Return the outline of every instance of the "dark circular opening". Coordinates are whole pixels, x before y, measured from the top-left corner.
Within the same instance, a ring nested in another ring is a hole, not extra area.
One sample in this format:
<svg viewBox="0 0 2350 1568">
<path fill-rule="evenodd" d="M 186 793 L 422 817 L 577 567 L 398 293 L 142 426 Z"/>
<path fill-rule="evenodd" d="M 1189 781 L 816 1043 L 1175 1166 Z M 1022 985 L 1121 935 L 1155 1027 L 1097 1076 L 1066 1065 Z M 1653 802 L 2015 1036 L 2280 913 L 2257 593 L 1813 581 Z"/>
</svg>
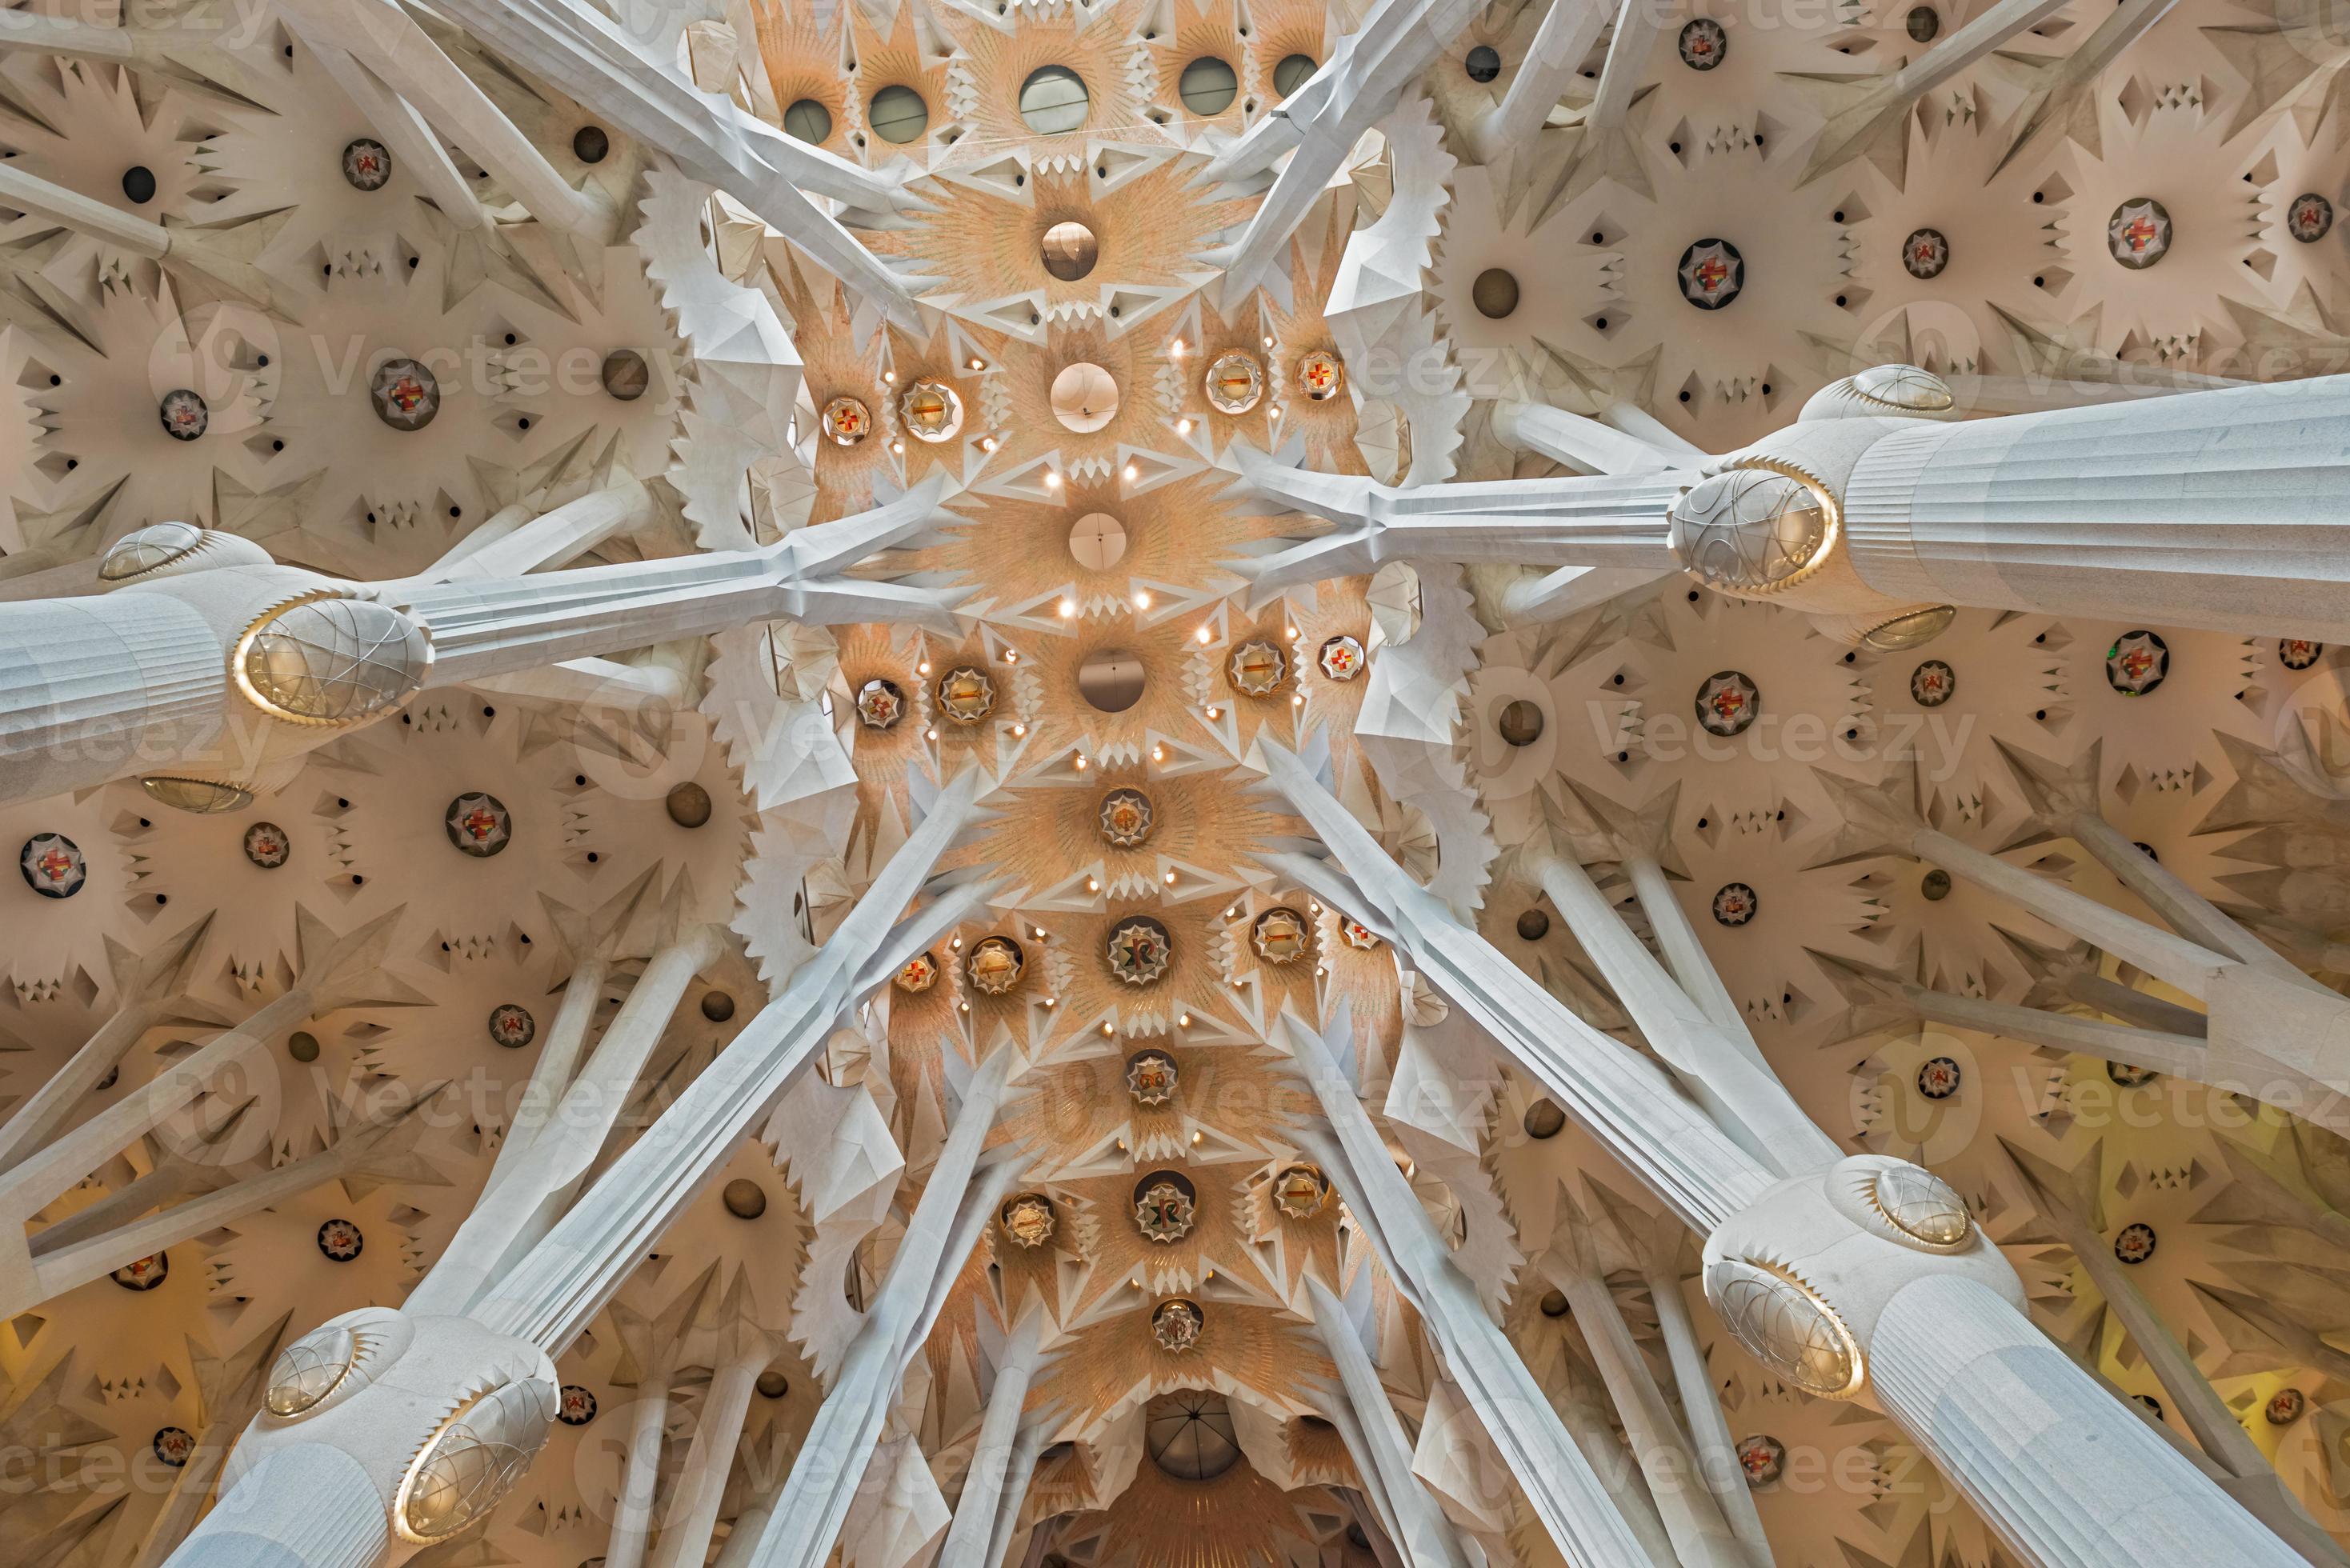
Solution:
<svg viewBox="0 0 2350 1568">
<path fill-rule="evenodd" d="M 1476 309 L 1486 317 L 1493 319 L 1506 318 L 1513 313 L 1520 301 L 1520 285 L 1513 273 L 1497 267 L 1483 270 L 1472 283 L 1471 300 Z"/>
</svg>

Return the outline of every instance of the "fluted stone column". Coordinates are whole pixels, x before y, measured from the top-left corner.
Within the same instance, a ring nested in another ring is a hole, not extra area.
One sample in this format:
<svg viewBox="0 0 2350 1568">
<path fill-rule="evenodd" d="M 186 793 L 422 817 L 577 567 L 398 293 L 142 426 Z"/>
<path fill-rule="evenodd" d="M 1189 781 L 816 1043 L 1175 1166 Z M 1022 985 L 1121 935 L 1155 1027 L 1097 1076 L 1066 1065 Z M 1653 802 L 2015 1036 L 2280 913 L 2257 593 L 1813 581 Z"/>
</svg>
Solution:
<svg viewBox="0 0 2350 1568">
<path fill-rule="evenodd" d="M 2001 1534 L 2031 1562 L 2054 1568 L 2293 1568 L 2303 1560 L 2090 1378 L 2001 1296 L 1971 1280 L 1939 1274 L 1918 1278 L 1897 1293 L 1877 1320 L 1872 1384 L 1879 1400 Z"/>
<path fill-rule="evenodd" d="M 385 1501 L 359 1461 L 338 1448 L 317 1443 L 279 1449 L 256 1464 L 195 1528 L 169 1560 L 174 1568 L 371 1568 L 390 1540 Z M 242 1506 L 264 1498 L 280 1505 L 257 1508 Z"/>
<path fill-rule="evenodd" d="M 14 603 L 0 618 L 0 691 L 10 698 L 0 716 L 0 796 L 25 800 L 120 776 L 150 758 L 176 759 L 217 749 L 222 737 L 222 709 L 227 680 L 219 633 L 195 607 L 172 597 L 120 595 Z"/>
<path fill-rule="evenodd" d="M 1894 600 L 2033 609 L 2130 623 L 2345 640 L 2350 630 L 2350 377 L 2338 376 L 1961 422 L 1897 427 L 1866 447 L 1844 487 L 1844 523 L 1850 562 L 1864 582 Z"/>
</svg>

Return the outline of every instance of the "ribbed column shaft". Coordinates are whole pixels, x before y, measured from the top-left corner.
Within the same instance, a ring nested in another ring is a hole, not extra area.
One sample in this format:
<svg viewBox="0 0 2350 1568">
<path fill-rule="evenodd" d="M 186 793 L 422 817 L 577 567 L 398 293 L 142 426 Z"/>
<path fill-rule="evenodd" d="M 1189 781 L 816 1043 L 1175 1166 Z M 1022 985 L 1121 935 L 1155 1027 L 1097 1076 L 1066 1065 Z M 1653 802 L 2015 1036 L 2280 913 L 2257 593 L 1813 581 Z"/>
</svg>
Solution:
<svg viewBox="0 0 2350 1568">
<path fill-rule="evenodd" d="M 123 592 L 104 596 L 0 605 L 0 798 L 27 799 L 103 783 L 139 767 L 210 762 L 214 769 L 232 768 L 235 759 L 220 756 L 222 704 L 227 677 L 220 638 L 197 610 L 171 595 Z"/>
<path fill-rule="evenodd" d="M 2350 376 L 1906 429 L 1877 441 L 1862 456 L 1845 490 L 1845 523 L 1851 562 L 1869 586 L 1899 601 L 2047 610 L 2140 624 L 2344 639 L 2350 626 Z"/>
<path fill-rule="evenodd" d="M 309 1444 L 273 1451 L 245 1473 L 170 1558 L 172 1568 L 370 1568 L 390 1542 L 389 1517 L 384 1500 L 360 1463 L 336 1447 Z"/>
<path fill-rule="evenodd" d="M 1868 1347 L 1872 1385 L 1877 1398 L 2022 1558 L 2046 1568 L 2287 1568 L 2303 1560 L 2084 1372 L 2004 1300 L 1980 1282 L 1949 1275 L 1928 1275 L 1898 1292 L 1878 1320 Z"/>
</svg>

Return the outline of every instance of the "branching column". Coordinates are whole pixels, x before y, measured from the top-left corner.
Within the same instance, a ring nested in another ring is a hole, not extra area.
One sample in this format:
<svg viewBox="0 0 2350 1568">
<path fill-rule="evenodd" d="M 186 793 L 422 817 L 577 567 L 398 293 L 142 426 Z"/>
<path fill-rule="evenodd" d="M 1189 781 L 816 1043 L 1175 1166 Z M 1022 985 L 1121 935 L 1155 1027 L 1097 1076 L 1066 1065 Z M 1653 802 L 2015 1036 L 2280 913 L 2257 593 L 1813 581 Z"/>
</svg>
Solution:
<svg viewBox="0 0 2350 1568">
<path fill-rule="evenodd" d="M 1655 1524 L 1641 1532 L 1603 1480 L 1603 1459 L 1578 1448 L 1508 1338 L 1487 1313 L 1475 1285 L 1462 1274 L 1384 1145 L 1357 1096 L 1354 1081 L 1319 1033 L 1286 1013 L 1282 1034 L 1336 1137 L 1357 1221 L 1376 1243 L 1384 1264 L 1419 1313 L 1446 1363 L 1556 1548 L 1577 1568 L 1622 1568 L 1630 1564 L 1671 1563 L 1671 1548 Z M 1342 1011 L 1332 1037 L 1344 1041 L 1351 1026 Z"/>
<path fill-rule="evenodd" d="M 1298 853 L 1263 856 L 1266 864 L 1397 940 L 1422 971 L 1534 1073 L 1564 1107 L 1669 1205 L 1706 1231 L 1707 1293 L 1738 1340 L 1782 1378 L 1826 1397 L 1854 1398 L 1870 1389 L 2025 1558 L 2066 1568 L 2201 1568 L 2214 1561 L 2263 1564 L 2299 1560 L 2238 1503 L 2167 1447 L 2029 1323 L 2020 1281 L 1948 1186 L 1905 1161 L 1862 1154 L 1774 1181 L 1660 1074 L 1647 1091 L 1648 1115 L 1630 1116 L 1632 1070 L 1648 1064 L 1582 1023 L 1403 873 L 1298 756 L 1262 740 L 1257 753 L 1271 783 L 1309 823 L 1350 874 Z M 2047 1450 L 2030 1468 L 1991 1440 L 1998 1389 L 2018 1398 L 2030 1386 L 2023 1430 Z M 2120 1518 L 2111 1500 L 2159 1496 L 2178 1525 L 2137 1539 L 2080 1522 Z M 1928 1323 L 1946 1308 L 1948 1337 L 1937 1342 Z M 1926 829 L 1932 850 L 1970 850 Z M 2182 957 L 2210 958 L 2195 945 L 2167 937 Z M 2039 880 L 1984 856 L 2015 881 Z M 1526 1026 L 1539 1018 L 1548 1044 Z"/>
<path fill-rule="evenodd" d="M 1411 1447 L 1381 1378 L 1343 1303 L 1326 1285 L 1309 1276 L 1307 1281 L 1315 1326 L 1338 1371 L 1349 1417 L 1363 1450 L 1356 1456 L 1367 1487 L 1376 1488 L 1380 1511 L 1408 1568 L 1468 1568 L 1469 1561 L 1451 1521 L 1412 1470 Z"/>
<path fill-rule="evenodd" d="M 952 1132 L 935 1164 L 892 1264 L 820 1407 L 751 1562 L 759 1568 L 820 1568 L 832 1552 L 899 1393 L 906 1366 L 926 1335 L 944 1291 L 996 1209 L 1022 1159 L 999 1159 L 976 1184 L 972 1179 L 1017 1052 L 1008 1045 L 998 1049 L 972 1075 Z"/>
<path fill-rule="evenodd" d="M 988 1568 L 1024 1424 L 1023 1417 L 1028 1388 L 1038 1363 L 1044 1314 L 1034 1308 L 1010 1332 L 998 1363 L 980 1432 L 936 1568 Z"/>
</svg>

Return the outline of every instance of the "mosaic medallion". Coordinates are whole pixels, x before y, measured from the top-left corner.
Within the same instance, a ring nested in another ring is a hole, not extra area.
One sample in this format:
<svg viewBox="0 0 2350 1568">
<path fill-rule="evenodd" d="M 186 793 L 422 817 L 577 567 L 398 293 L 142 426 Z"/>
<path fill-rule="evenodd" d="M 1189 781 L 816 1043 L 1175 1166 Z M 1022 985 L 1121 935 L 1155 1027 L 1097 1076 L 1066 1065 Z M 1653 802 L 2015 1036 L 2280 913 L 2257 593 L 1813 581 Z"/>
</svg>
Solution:
<svg viewBox="0 0 2350 1568">
<path fill-rule="evenodd" d="M 1003 995 L 1018 984 L 1024 971 L 1024 951 L 1017 942 L 1003 936 L 989 936 L 974 945 L 965 971 L 973 987 L 990 995 Z"/>
<path fill-rule="evenodd" d="M 1711 904 L 1712 917 L 1722 926 L 1735 928 L 1750 923 L 1759 911 L 1759 897 L 1748 884 L 1733 882 L 1722 886 L 1714 896 Z"/>
<path fill-rule="evenodd" d="M 380 421 L 400 431 L 416 431 L 428 426 L 437 415 L 442 401 L 440 385 L 432 371 L 416 360 L 396 357 L 380 365 L 369 383 L 369 397 Z"/>
<path fill-rule="evenodd" d="M 2168 649 L 2166 640 L 2152 631 L 2141 629 L 2126 633 L 2110 647 L 2106 656 L 2106 675 L 2111 688 L 2130 697 L 2150 693 L 2162 684 L 2168 674 Z"/>
<path fill-rule="evenodd" d="M 1196 1221 L 1196 1191 L 1188 1179 L 1171 1171 L 1158 1171 L 1143 1178 L 1135 1189 L 1133 1210 L 1138 1227 L 1148 1239 L 1158 1244 L 1170 1244 L 1190 1234 Z"/>
<path fill-rule="evenodd" d="M 1016 1195 L 1003 1205 L 999 1216 L 1000 1226 L 1008 1238 L 1024 1248 L 1034 1249 L 1041 1246 L 1052 1237 L 1056 1224 L 1056 1212 L 1051 1199 L 1040 1193 L 1027 1192 Z"/>
<path fill-rule="evenodd" d="M 1929 659 L 1920 663 L 1913 671 L 1908 683 L 1912 698 L 1920 707 L 1936 708 L 1947 703 L 1955 694 L 1955 672 L 1951 666 L 1939 659 Z"/>
<path fill-rule="evenodd" d="M 2286 1426 L 2300 1418 L 2306 1409 L 2306 1398 L 2301 1388 L 2285 1387 L 2270 1397 L 2264 1407 L 2265 1419 L 2272 1426 Z"/>
<path fill-rule="evenodd" d="M 1938 1056 L 1922 1063 L 1917 1073 L 1917 1086 L 1921 1096 L 1929 1100 L 1948 1099 L 1959 1090 L 1962 1080 L 1962 1071 L 1954 1059 L 1945 1056 Z"/>
<path fill-rule="evenodd" d="M 1724 240 L 1706 237 L 1690 245 L 1682 254 L 1677 268 L 1679 286 L 1685 300 L 1700 309 L 1712 310 L 1727 306 L 1740 295 L 1743 285 L 1743 262 L 1736 247 Z"/>
<path fill-rule="evenodd" d="M 209 427 L 209 409 L 205 400 L 192 389 L 178 389 L 165 394 L 159 402 L 159 413 L 163 429 L 173 439 L 183 441 L 193 441 L 204 434 Z"/>
<path fill-rule="evenodd" d="M 1922 280 L 1929 280 L 1938 276 L 1947 268 L 1950 254 L 1950 244 L 1942 232 L 1930 228 L 1921 228 L 1913 232 L 1904 242 L 1902 258 L 1905 268 L 1911 275 Z"/>
<path fill-rule="evenodd" d="M 1695 701 L 1695 712 L 1705 731 L 1723 738 L 1739 734 L 1751 726 L 1759 713 L 1759 689 L 1742 671 L 1727 670 L 1715 673 L 1703 683 Z"/>
<path fill-rule="evenodd" d="M 2173 241 L 2173 221 L 2161 202 L 2151 198 L 2136 198 L 2120 203 L 2109 220 L 2107 229 L 2108 249 L 2114 259 L 2126 268 L 2139 271 L 2156 265 L 2166 254 Z"/>
<path fill-rule="evenodd" d="M 78 893 L 88 879 L 86 857 L 73 840 L 57 833 L 40 833 L 26 840 L 20 852 L 20 871 L 26 884 L 44 897 L 62 899 Z"/>
<path fill-rule="evenodd" d="M 2131 1223 L 2118 1233 L 2114 1243 L 2115 1257 L 2123 1263 L 2134 1265 L 2142 1263 L 2153 1255 L 2157 1246 L 2157 1236 L 2152 1227 L 2143 1223 Z"/>
<path fill-rule="evenodd" d="M 997 698 L 993 683 L 983 672 L 970 667 L 960 667 L 950 671 L 939 683 L 938 695 L 941 708 L 951 722 L 966 725 L 979 723 L 992 713 Z"/>
<path fill-rule="evenodd" d="M 933 955 L 926 951 L 908 961 L 894 976 L 894 982 L 899 989 L 911 994 L 917 994 L 930 991 L 937 981 L 940 971 L 938 962 Z"/>
<path fill-rule="evenodd" d="M 2288 670 L 2300 670 L 2307 669 L 2314 665 L 2324 653 L 2324 645 L 2321 642 L 2300 639 L 2287 639 L 2278 641 L 2278 653 L 2281 663 Z"/>
<path fill-rule="evenodd" d="M 380 141 L 360 137 L 349 142 L 342 151 L 341 171 L 348 183 L 356 190 L 371 192 L 382 189 L 392 176 L 392 156 Z"/>
<path fill-rule="evenodd" d="M 358 1259 L 364 1248 L 363 1235 L 356 1224 L 347 1219 L 330 1219 L 320 1225 L 317 1233 L 317 1245 L 323 1255 L 336 1262 L 347 1262 Z"/>
<path fill-rule="evenodd" d="M 1174 1098 L 1179 1084 L 1179 1069 L 1171 1058 L 1158 1051 L 1143 1051 L 1129 1058 L 1126 1073 L 1126 1083 L 1130 1097 L 1138 1104 L 1154 1106 L 1168 1104 Z"/>
<path fill-rule="evenodd" d="M 1222 412 L 1233 417 L 1248 413 L 1261 401 L 1264 389 L 1264 371 L 1258 358 L 1244 350 L 1232 349 L 1219 355 L 1207 366 L 1202 387 L 1210 403 Z"/>
<path fill-rule="evenodd" d="M 1380 944 L 1380 938 L 1361 921 L 1351 919 L 1342 919 L 1339 927 L 1343 940 L 1349 947 L 1365 950 L 1376 950 Z"/>
<path fill-rule="evenodd" d="M 158 1251 L 111 1271 L 109 1277 L 120 1286 L 130 1291 L 141 1293 L 153 1290 L 165 1282 L 171 1272 L 167 1251 Z"/>
<path fill-rule="evenodd" d="M 444 828 L 451 843 L 470 857 L 486 858 L 501 853 L 511 841 L 512 820 L 508 809 L 495 797 L 486 794 L 467 794 L 454 798 L 444 815 Z"/>
<path fill-rule="evenodd" d="M 1231 680 L 1236 689 L 1247 695 L 1266 696 L 1276 691 L 1286 675 L 1286 658 L 1270 640 L 1253 639 L 1239 646 L 1231 657 L 1229 667 Z"/>
<path fill-rule="evenodd" d="M 1361 643 L 1352 636 L 1343 634 L 1327 639 L 1320 648 L 1317 661 L 1324 674 L 1334 681 L 1347 682 L 1357 679 L 1365 668 L 1365 654 Z"/>
<path fill-rule="evenodd" d="M 1098 818 L 1101 834 L 1109 844 L 1120 847 L 1137 847 L 1149 837 L 1155 820 L 1155 810 L 1149 797 L 1137 789 L 1120 788 L 1108 792 L 1100 804 Z"/>
<path fill-rule="evenodd" d="M 942 380 L 926 378 L 916 381 L 899 399 L 900 421 L 914 438 L 931 444 L 950 441 L 960 431 L 965 416 L 962 402 L 953 388 Z"/>
<path fill-rule="evenodd" d="M 823 409 L 820 421 L 824 435 L 837 446 L 852 447 L 865 440 L 871 432 L 872 423 L 869 411 L 863 402 L 853 397 L 842 396 L 832 399 Z"/>
<path fill-rule="evenodd" d="M 1251 944 L 1259 956 L 1270 964 L 1287 965 L 1306 955 L 1312 947 L 1309 924 L 1300 911 L 1285 906 L 1275 906 L 1257 917 L 1251 929 Z"/>
<path fill-rule="evenodd" d="M 2159 1075 L 2157 1070 L 2129 1064 L 2108 1062 L 2106 1068 L 2109 1080 L 2118 1086 L 2126 1087 L 2141 1086 L 2151 1082 Z"/>
<path fill-rule="evenodd" d="M 2309 244 L 2322 239 L 2331 229 L 2334 216 L 2333 204 L 2322 195 L 2312 192 L 2296 197 L 2287 211 L 2287 230 L 2296 241 Z"/>
<path fill-rule="evenodd" d="M 1296 366 L 1296 376 L 1300 387 L 1309 400 L 1319 401 L 1327 400 L 1336 396 L 1345 384 L 1342 361 L 1333 349 L 1314 349 L 1300 357 Z"/>
<path fill-rule="evenodd" d="M 903 691 L 896 683 L 885 678 L 876 677 L 866 680 L 856 690 L 855 707 L 859 722 L 867 727 L 881 731 L 893 729 L 906 714 L 906 702 Z"/>
<path fill-rule="evenodd" d="M 1742 1438 L 1736 1448 L 1737 1459 L 1749 1487 L 1760 1487 L 1776 1480 L 1783 1472 L 1785 1454 L 1784 1447 L 1779 1440 L 1767 1435 L 1757 1434 Z"/>
<path fill-rule="evenodd" d="M 1720 67 L 1726 58 L 1729 42 L 1727 32 L 1718 21 L 1709 18 L 1699 18 L 1686 23 L 1679 34 L 1679 54 L 1684 65 L 1695 70 L 1711 71 Z"/>
<path fill-rule="evenodd" d="M 507 1049 L 520 1049 L 529 1044 L 536 1037 L 536 1023 L 531 1013 L 517 1003 L 504 1003 L 494 1007 L 488 1015 L 487 1024 L 490 1040 L 495 1044 Z"/>
<path fill-rule="evenodd" d="M 196 1445 L 195 1438 L 186 1429 L 174 1426 L 167 1426 L 157 1429 L 151 1439 L 151 1449 L 156 1459 L 165 1465 L 174 1469 L 183 1468 L 193 1455 Z"/>
<path fill-rule="evenodd" d="M 1111 971 L 1127 983 L 1139 986 L 1151 983 L 1164 974 L 1171 961 L 1171 940 L 1165 927 L 1150 917 L 1138 916 L 1123 919 L 1112 931 L 1105 943 L 1105 955 Z"/>
<path fill-rule="evenodd" d="M 1325 1174 L 1315 1165 L 1301 1162 L 1285 1167 L 1275 1175 L 1272 1190 L 1275 1207 L 1288 1219 L 1302 1220 L 1313 1219 L 1323 1211 L 1330 1199 L 1331 1187 Z"/>
<path fill-rule="evenodd" d="M 1171 1354 L 1185 1354 L 1196 1348 L 1203 1330 L 1203 1314 L 1196 1303 L 1185 1298 L 1172 1298 L 1159 1303 L 1151 1315 L 1151 1331 L 1156 1343 Z"/>
<path fill-rule="evenodd" d="M 591 1390 L 577 1385 L 566 1384 L 561 1386 L 556 1418 L 567 1426 L 578 1427 L 585 1426 L 594 1419 L 598 1410 L 598 1402 Z"/>
<path fill-rule="evenodd" d="M 250 863 L 261 868 L 276 868 L 285 866 L 290 858 L 290 840 L 283 829 L 274 823 L 259 822 L 248 826 L 242 838 L 243 852 Z"/>
</svg>

